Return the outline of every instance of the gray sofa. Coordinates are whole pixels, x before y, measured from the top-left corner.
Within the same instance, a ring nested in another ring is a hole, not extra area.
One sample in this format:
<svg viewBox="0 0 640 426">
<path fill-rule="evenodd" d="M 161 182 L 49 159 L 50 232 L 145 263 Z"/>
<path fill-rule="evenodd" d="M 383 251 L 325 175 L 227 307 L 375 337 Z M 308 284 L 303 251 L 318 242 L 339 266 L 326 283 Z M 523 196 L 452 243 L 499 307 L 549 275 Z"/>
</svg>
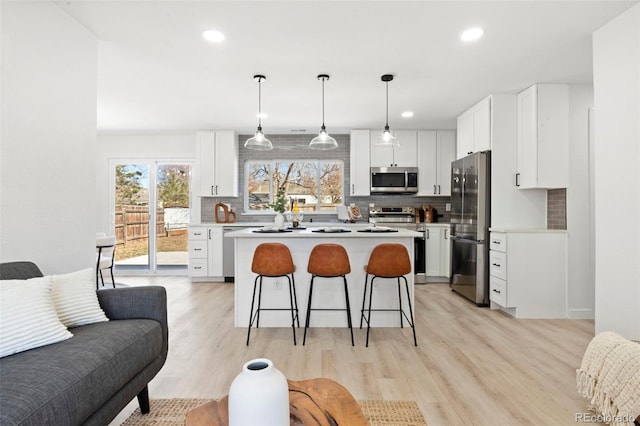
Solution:
<svg viewBox="0 0 640 426">
<path fill-rule="evenodd" d="M 98 291 L 99 302 L 110 321 L 70 328 L 73 337 L 61 342 L 0 358 L 0 425 L 107 425 L 136 395 L 143 414 L 149 412 L 148 384 L 165 363 L 168 349 L 167 306 L 165 288 L 156 286 L 107 289 Z M 43 275 L 36 265 L 30 262 L 0 263 L 0 280 L 38 277 Z"/>
</svg>

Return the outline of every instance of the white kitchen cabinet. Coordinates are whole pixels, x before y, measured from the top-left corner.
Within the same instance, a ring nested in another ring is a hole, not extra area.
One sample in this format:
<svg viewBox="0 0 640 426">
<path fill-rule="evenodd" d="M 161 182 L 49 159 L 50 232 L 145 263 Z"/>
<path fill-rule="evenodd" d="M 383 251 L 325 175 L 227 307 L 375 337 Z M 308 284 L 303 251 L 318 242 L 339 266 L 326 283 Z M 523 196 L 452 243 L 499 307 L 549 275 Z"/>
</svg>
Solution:
<svg viewBox="0 0 640 426">
<path fill-rule="evenodd" d="M 221 130 L 223 131 L 198 131 L 196 137 L 196 151 L 199 181 L 199 196 L 217 196 L 234 197 L 238 196 L 238 140 L 234 131 Z"/>
<path fill-rule="evenodd" d="M 189 275 L 192 277 L 223 277 L 223 230 L 222 226 L 190 226 L 188 242 L 189 250 Z"/>
<path fill-rule="evenodd" d="M 516 186 L 522 189 L 533 188 L 564 188 L 568 187 L 569 151 L 569 93 L 568 86 L 564 84 L 539 84 L 532 86 L 518 94 L 518 130 L 517 147 L 518 151 L 517 160 Z"/>
<path fill-rule="evenodd" d="M 491 149 L 491 97 L 489 96 L 471 107 L 461 114 L 457 119 L 457 159 L 462 158 L 470 154 Z"/>
<path fill-rule="evenodd" d="M 400 146 L 394 148 L 385 146 L 377 145 L 381 131 L 371 130 L 370 135 L 370 167 L 418 167 L 417 152 L 417 130 L 397 130 L 392 132 L 399 142 Z"/>
<path fill-rule="evenodd" d="M 492 308 L 501 309 L 518 318 L 567 318 L 566 294 L 567 290 L 567 235 L 565 231 L 529 230 L 498 232 L 491 230 L 490 237 L 489 271 L 490 299 Z"/>
<path fill-rule="evenodd" d="M 425 250 L 426 255 L 425 268 L 425 275 L 428 277 L 450 277 L 451 244 L 450 235 L 450 225 L 445 225 L 425 224 L 425 241 L 426 245 Z"/>
<path fill-rule="evenodd" d="M 352 130 L 350 136 L 350 187 L 349 191 L 351 196 L 370 196 L 370 130 Z"/>
<path fill-rule="evenodd" d="M 451 162 L 455 159 L 456 153 L 456 146 L 455 131 L 445 131 L 419 130 L 417 136 L 418 140 L 417 147 L 417 156 L 419 171 L 419 191 L 417 195 L 424 196 L 439 195 L 450 196 L 451 192 Z"/>
</svg>

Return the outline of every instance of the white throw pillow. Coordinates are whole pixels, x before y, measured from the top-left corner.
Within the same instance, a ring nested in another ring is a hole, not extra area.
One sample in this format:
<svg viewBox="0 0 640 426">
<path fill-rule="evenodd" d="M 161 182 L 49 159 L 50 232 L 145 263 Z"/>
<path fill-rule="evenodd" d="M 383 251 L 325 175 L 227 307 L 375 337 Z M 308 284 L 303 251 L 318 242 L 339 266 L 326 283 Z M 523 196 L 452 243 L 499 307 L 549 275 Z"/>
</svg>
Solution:
<svg viewBox="0 0 640 426">
<path fill-rule="evenodd" d="M 58 317 L 51 297 L 52 283 L 51 277 L 39 277 L 26 280 L 0 280 L 0 358 L 16 353 L 65 340 L 73 336 L 61 322 Z"/>
<path fill-rule="evenodd" d="M 74 327 L 98 322 L 109 321 L 99 304 L 97 296 L 95 276 L 95 271 L 92 267 L 75 272 L 61 275 L 56 275 L 52 276 L 53 285 L 52 296 L 55 308 L 62 323 L 68 327 Z"/>
</svg>

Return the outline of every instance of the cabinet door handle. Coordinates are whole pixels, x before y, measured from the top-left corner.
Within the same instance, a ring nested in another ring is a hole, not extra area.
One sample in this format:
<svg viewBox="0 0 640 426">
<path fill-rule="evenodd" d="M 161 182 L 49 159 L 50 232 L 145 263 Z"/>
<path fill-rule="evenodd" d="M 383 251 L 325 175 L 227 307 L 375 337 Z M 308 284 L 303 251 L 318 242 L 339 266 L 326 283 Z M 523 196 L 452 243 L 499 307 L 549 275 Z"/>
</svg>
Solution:
<svg viewBox="0 0 640 426">
<path fill-rule="evenodd" d="M 469 151 L 468 150 L 467 155 L 473 154 L 473 151 Z"/>
<path fill-rule="evenodd" d="M 194 269 L 197 270 L 202 269 L 202 267 L 200 266 L 195 266 Z"/>
<path fill-rule="evenodd" d="M 434 195 L 437 194 L 436 187 L 435 183 L 433 186 L 433 193 Z"/>
<path fill-rule="evenodd" d="M 194 232 L 193 235 L 195 236 L 199 236 L 203 234 L 200 232 Z"/>
<path fill-rule="evenodd" d="M 196 251 L 200 251 L 203 249 L 199 248 L 195 248 L 192 250 Z"/>
<path fill-rule="evenodd" d="M 492 291 L 498 294 L 501 294 L 501 291 L 497 290 L 498 289 L 493 289 Z"/>
<path fill-rule="evenodd" d="M 211 229 L 208 229 L 208 239 L 209 239 L 213 238 L 211 236 Z"/>
<path fill-rule="evenodd" d="M 498 245 L 502 244 L 501 243 L 500 241 L 493 240 L 492 243 Z"/>
<path fill-rule="evenodd" d="M 215 190 L 213 184 L 211 187 L 211 195 L 215 195 Z"/>
<path fill-rule="evenodd" d="M 520 177 L 520 173 L 516 173 L 515 178 L 515 186 L 518 187 L 520 186 L 519 177 Z"/>
<path fill-rule="evenodd" d="M 501 267 L 501 264 L 493 263 L 492 265 L 496 267 Z"/>
<path fill-rule="evenodd" d="M 426 238 L 429 239 L 430 239 L 430 230 L 428 229 L 426 229 Z"/>
<path fill-rule="evenodd" d="M 441 188 L 439 184 L 437 185 L 438 187 L 438 194 L 441 194 Z"/>
<path fill-rule="evenodd" d="M 355 184 L 352 184 L 352 194 L 356 193 L 355 192 Z"/>
<path fill-rule="evenodd" d="M 445 230 L 444 235 L 444 239 L 448 239 L 448 231 L 450 230 L 446 229 Z"/>
</svg>

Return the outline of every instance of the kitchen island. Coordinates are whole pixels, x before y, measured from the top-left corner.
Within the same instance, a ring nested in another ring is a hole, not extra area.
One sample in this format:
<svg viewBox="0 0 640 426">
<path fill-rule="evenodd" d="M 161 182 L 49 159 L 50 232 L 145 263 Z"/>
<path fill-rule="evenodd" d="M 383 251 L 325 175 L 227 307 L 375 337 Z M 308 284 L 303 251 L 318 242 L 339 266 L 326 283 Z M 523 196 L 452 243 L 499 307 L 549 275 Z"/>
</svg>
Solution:
<svg viewBox="0 0 640 426">
<path fill-rule="evenodd" d="M 306 313 L 310 275 L 307 271 L 308 256 L 315 245 L 325 243 L 333 243 L 343 245 L 349 255 L 351 271 L 347 276 L 352 318 L 354 327 L 359 326 L 365 279 L 364 266 L 367 264 L 371 251 L 376 245 L 384 243 L 397 243 L 406 246 L 413 268 L 414 250 L 414 238 L 421 237 L 421 233 L 406 229 L 398 229 L 393 232 L 373 232 L 369 225 L 348 225 L 336 227 L 312 227 L 284 232 L 258 232 L 254 229 L 245 229 L 226 233 L 224 238 L 234 238 L 235 262 L 235 287 L 234 300 L 235 304 L 234 323 L 236 327 L 248 327 L 253 286 L 256 275 L 250 270 L 255 249 L 259 244 L 267 242 L 279 242 L 287 245 L 291 252 L 296 271 L 294 275 L 301 328 L 303 326 Z M 317 278 L 314 287 L 313 308 L 345 308 L 342 278 Z M 274 306 L 287 307 L 289 303 L 287 279 L 283 277 L 275 278 L 264 277 L 263 282 L 262 307 Z M 398 308 L 398 291 L 395 279 L 376 279 L 372 308 Z M 310 327 L 347 327 L 346 313 L 337 311 L 313 311 Z M 286 311 L 272 311 L 261 314 L 260 327 L 291 327 L 290 313 Z M 400 320 L 397 312 L 373 312 L 371 323 L 371 327 L 400 327 Z M 413 273 L 406 275 L 409 285 L 412 307 L 413 303 Z M 382 226 L 374 230 L 379 231 Z"/>
</svg>

